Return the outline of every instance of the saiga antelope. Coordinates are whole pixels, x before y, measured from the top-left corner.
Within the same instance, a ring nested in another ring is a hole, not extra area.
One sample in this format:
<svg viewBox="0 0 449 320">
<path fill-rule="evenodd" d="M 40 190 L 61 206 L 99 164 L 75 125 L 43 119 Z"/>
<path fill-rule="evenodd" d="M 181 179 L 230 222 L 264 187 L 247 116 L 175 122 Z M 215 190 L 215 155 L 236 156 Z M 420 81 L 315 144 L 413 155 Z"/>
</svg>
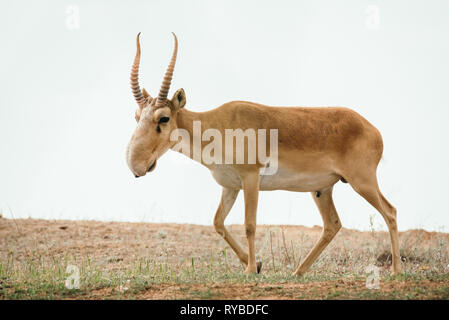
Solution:
<svg viewBox="0 0 449 320">
<path fill-rule="evenodd" d="M 157 159 L 169 149 L 174 147 L 178 142 L 170 139 L 171 132 L 177 128 L 184 129 L 192 136 L 193 121 L 201 121 L 202 129 L 213 128 L 224 134 L 225 129 L 247 128 L 262 129 L 278 129 L 278 170 L 273 176 L 261 177 L 260 172 L 266 164 L 258 162 L 254 164 L 207 164 L 200 162 L 210 169 L 214 178 L 222 187 L 221 200 L 214 218 L 214 227 L 235 252 L 240 260 L 246 267 L 245 274 L 260 272 L 261 264 L 256 262 L 254 241 L 256 229 L 256 216 L 259 191 L 268 190 L 284 190 L 311 193 L 323 220 L 323 231 L 318 241 L 295 271 L 295 276 L 304 274 L 334 237 L 341 227 L 341 223 L 332 199 L 333 185 L 339 181 L 348 183 L 382 215 L 389 229 L 392 253 L 392 273 L 399 273 L 401 269 L 396 214 L 396 210 L 381 193 L 377 183 L 376 170 L 383 151 L 383 144 L 380 132 L 364 118 L 351 109 L 337 107 L 319 107 L 315 108 L 293 107 L 272 107 L 244 101 L 233 101 L 206 112 L 193 112 L 185 109 L 186 97 L 183 89 L 177 90 L 171 100 L 167 98 L 177 56 L 178 42 L 174 33 L 175 44 L 172 57 L 164 77 L 158 96 L 154 98 L 144 89 L 140 90 L 138 78 L 141 51 L 140 50 L 139 33 L 137 37 L 137 50 L 131 72 L 131 88 L 138 105 L 135 115 L 138 125 L 130 140 L 127 150 L 127 164 L 136 177 L 140 177 L 154 170 Z M 243 250 L 241 246 L 225 228 L 224 222 L 241 188 L 243 189 L 245 206 L 245 228 L 248 245 L 248 253 Z"/>
</svg>

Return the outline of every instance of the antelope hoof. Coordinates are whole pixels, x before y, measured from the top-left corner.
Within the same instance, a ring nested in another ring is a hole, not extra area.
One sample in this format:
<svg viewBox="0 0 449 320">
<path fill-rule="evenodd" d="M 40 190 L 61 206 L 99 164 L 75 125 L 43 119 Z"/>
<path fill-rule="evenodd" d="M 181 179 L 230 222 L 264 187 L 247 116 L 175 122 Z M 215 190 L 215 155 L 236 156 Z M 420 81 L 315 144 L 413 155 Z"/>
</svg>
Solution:
<svg viewBox="0 0 449 320">
<path fill-rule="evenodd" d="M 249 265 L 244 272 L 244 274 L 248 275 L 249 274 L 255 274 L 259 273 L 257 271 L 257 267 L 255 266 L 250 268 Z"/>
<path fill-rule="evenodd" d="M 397 276 L 395 275 L 399 275 L 403 272 L 401 272 L 401 268 L 397 268 L 396 270 L 394 269 L 391 270 L 392 275 Z"/>
<path fill-rule="evenodd" d="M 259 274 L 261 271 L 262 267 L 262 263 L 260 260 L 257 264 L 257 273 Z"/>
<path fill-rule="evenodd" d="M 296 271 L 292 273 L 292 276 L 302 277 L 304 273 L 305 272 L 298 271 Z"/>
</svg>

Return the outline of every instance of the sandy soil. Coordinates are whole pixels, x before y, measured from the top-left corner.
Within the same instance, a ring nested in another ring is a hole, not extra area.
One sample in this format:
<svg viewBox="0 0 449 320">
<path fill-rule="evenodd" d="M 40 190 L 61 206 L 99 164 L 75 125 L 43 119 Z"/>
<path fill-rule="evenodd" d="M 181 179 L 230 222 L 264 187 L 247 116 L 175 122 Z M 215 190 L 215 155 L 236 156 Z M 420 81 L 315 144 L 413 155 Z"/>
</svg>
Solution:
<svg viewBox="0 0 449 320">
<path fill-rule="evenodd" d="M 59 221 L 28 219 L 0 219 L 0 258 L 4 261 L 13 254 L 14 261 L 21 262 L 41 256 L 54 258 L 71 257 L 81 259 L 87 256 L 105 270 L 112 272 L 132 266 L 136 259 L 150 256 L 153 260 L 180 266 L 189 266 L 192 258 L 203 263 L 205 268 L 212 254 L 221 254 L 227 250 L 231 268 L 236 272 L 243 268 L 227 245 L 217 234 L 212 226 L 204 226 L 181 224 L 126 223 L 114 222 L 82 221 Z M 351 293 L 342 296 L 351 299 L 351 295 L 366 289 L 364 279 L 348 276 L 348 272 L 352 267 L 358 274 L 365 266 L 361 264 L 361 259 L 368 259 L 381 267 L 388 274 L 389 247 L 388 234 L 384 232 L 364 232 L 342 229 L 329 247 L 324 253 L 324 257 L 311 268 L 311 274 L 320 275 L 333 274 L 342 275 L 336 280 L 320 279 L 308 282 L 266 283 L 262 282 L 228 283 L 224 282 L 210 283 L 159 283 L 140 291 L 133 298 L 159 299 L 174 298 L 217 298 L 221 299 L 274 298 L 290 299 L 316 297 L 317 292 L 325 293 L 317 298 L 327 298 L 329 293 L 350 288 Z M 276 259 L 277 267 L 292 270 L 299 261 L 303 259 L 321 233 L 321 227 L 308 228 L 301 226 L 258 226 L 256 240 L 259 256 L 264 258 L 264 271 L 269 272 L 275 270 L 271 261 Z M 423 252 L 429 252 L 443 243 L 443 256 L 439 259 L 447 259 L 447 249 L 446 245 L 449 241 L 449 234 L 416 230 L 400 232 L 401 243 L 412 251 L 417 248 Z M 449 279 L 435 282 L 424 279 L 411 281 L 399 281 L 384 283 L 382 289 L 385 293 L 419 286 L 431 288 L 449 285 Z M 403 258 L 415 264 L 414 268 L 433 269 L 431 258 L 417 255 Z M 102 298 L 112 294 L 113 288 L 101 288 L 90 291 L 87 298 Z M 232 225 L 227 228 L 241 243 L 245 244 L 244 230 L 242 225 Z M 370 246 L 376 248 L 369 259 Z M 207 288 L 207 295 L 201 295 Z"/>
</svg>

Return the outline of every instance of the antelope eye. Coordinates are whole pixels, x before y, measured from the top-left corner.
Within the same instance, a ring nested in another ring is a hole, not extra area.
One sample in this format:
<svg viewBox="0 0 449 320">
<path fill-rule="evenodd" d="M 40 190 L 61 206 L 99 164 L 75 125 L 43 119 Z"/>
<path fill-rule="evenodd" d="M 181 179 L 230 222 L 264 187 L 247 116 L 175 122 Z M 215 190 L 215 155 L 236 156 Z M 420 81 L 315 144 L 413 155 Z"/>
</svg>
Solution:
<svg viewBox="0 0 449 320">
<path fill-rule="evenodd" d="M 170 118 L 168 117 L 162 117 L 159 119 L 159 123 L 167 123 L 168 122 Z"/>
</svg>

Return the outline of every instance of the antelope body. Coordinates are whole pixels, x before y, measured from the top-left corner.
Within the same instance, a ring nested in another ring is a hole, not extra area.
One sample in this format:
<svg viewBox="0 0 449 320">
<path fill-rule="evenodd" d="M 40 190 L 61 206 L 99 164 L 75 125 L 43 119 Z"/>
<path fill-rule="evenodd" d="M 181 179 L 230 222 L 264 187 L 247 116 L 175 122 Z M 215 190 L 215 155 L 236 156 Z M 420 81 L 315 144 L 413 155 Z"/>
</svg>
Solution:
<svg viewBox="0 0 449 320">
<path fill-rule="evenodd" d="M 262 175 L 261 171 L 267 164 L 262 162 L 238 164 L 203 164 L 210 169 L 214 179 L 223 187 L 221 200 L 214 219 L 214 225 L 216 230 L 232 248 L 246 268 L 245 274 L 260 272 L 261 264 L 255 262 L 255 248 L 254 244 L 258 195 L 260 190 L 285 190 L 311 193 L 322 217 L 324 226 L 320 239 L 294 273 L 296 276 L 304 274 L 342 227 L 332 199 L 333 185 L 339 181 L 346 182 L 381 213 L 389 229 L 392 252 L 392 273 L 399 273 L 401 268 L 396 217 L 396 210 L 381 193 L 377 183 L 376 170 L 383 151 L 382 138 L 378 130 L 365 119 L 354 111 L 342 107 L 316 108 L 292 107 L 271 107 L 244 101 L 234 101 L 207 112 L 193 112 L 183 108 L 186 102 L 184 89 L 177 90 L 171 99 L 167 98 L 176 59 L 178 44 L 175 34 L 175 48 L 158 97 L 153 98 L 144 90 L 139 89 L 138 72 L 140 60 L 140 51 L 139 34 L 137 38 L 137 50 L 131 74 L 131 85 L 134 96 L 139 106 L 136 112 L 137 127 L 129 143 L 127 151 L 127 161 L 129 167 L 136 177 L 142 176 L 154 169 L 158 158 L 170 148 L 174 148 L 177 142 L 170 139 L 170 134 L 177 129 L 184 129 L 193 137 L 193 121 L 201 121 L 202 130 L 213 128 L 224 134 L 226 129 L 278 129 L 278 168 L 274 175 Z M 243 190 L 245 205 L 245 228 L 248 244 L 247 253 L 225 228 L 224 222 L 240 190 Z M 193 142 L 191 138 L 187 143 L 192 147 Z"/>
</svg>

